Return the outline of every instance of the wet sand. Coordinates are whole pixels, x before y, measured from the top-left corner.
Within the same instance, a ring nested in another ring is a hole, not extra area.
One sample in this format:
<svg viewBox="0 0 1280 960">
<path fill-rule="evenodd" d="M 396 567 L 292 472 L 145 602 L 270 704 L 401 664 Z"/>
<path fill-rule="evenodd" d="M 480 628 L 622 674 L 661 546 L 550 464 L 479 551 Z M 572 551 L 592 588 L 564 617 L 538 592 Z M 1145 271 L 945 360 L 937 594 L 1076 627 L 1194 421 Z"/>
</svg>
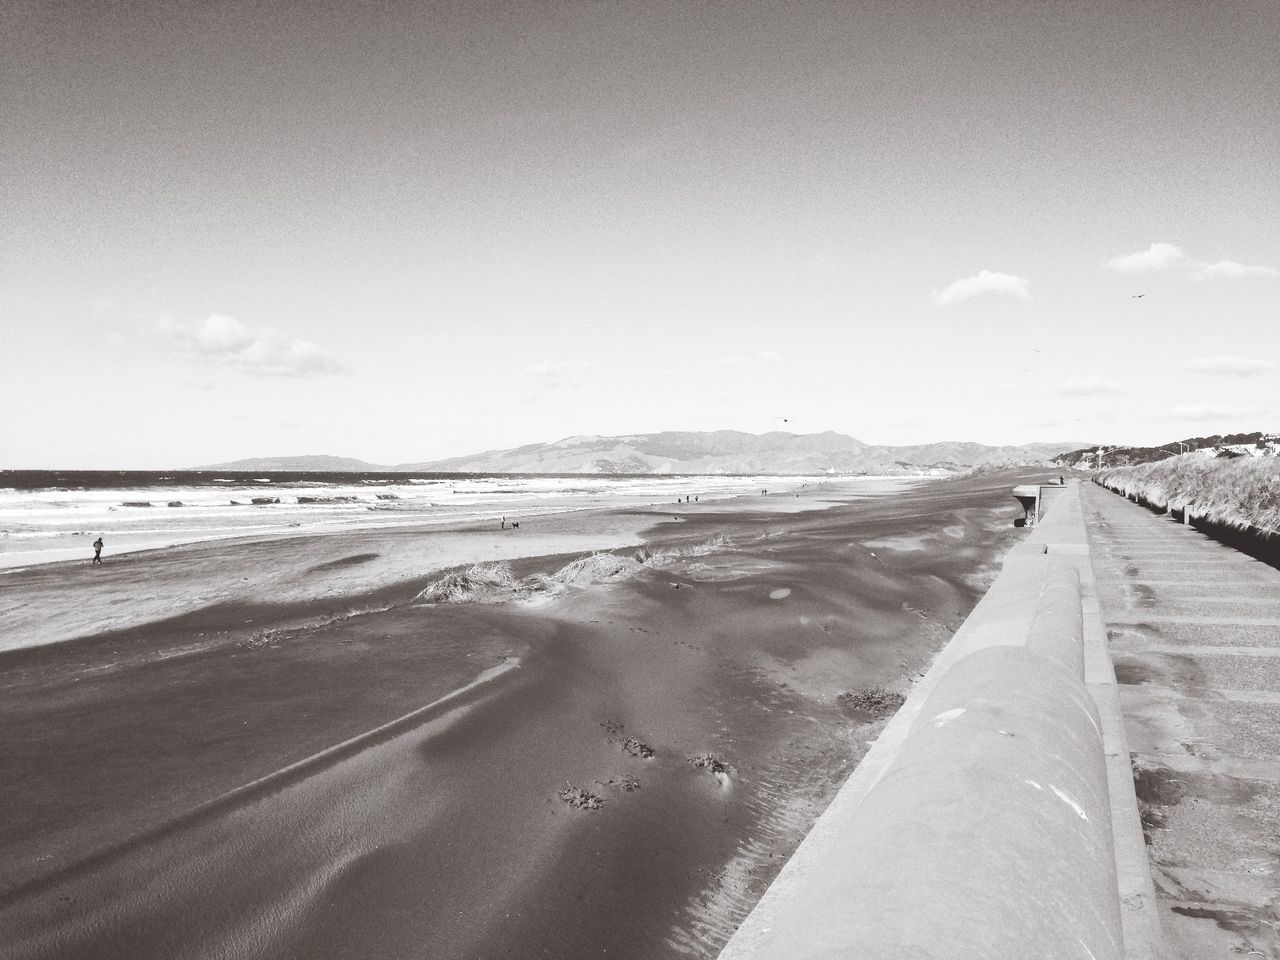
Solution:
<svg viewBox="0 0 1280 960">
<path fill-rule="evenodd" d="M 1010 475 L 931 483 L 883 499 L 855 499 L 837 484 L 798 498 L 755 498 L 727 505 L 547 518 L 545 555 L 516 561 L 517 575 L 554 571 L 592 547 L 640 543 L 660 556 L 623 581 L 572 589 L 544 603 L 414 605 L 441 556 L 518 556 L 527 546 L 488 530 L 346 536 L 312 551 L 270 542 L 208 544 L 120 562 L 119 583 L 78 588 L 66 567 L 10 575 L 0 587 L 0 604 L 39 599 L 60 637 L 95 610 L 131 607 L 118 629 L 0 653 L 0 804 L 0 939 L 13 957 L 659 957 L 714 956 L 874 738 L 883 720 L 854 709 L 840 695 L 885 686 L 903 690 L 973 606 L 1016 537 Z M 601 798 L 599 809 L 573 808 L 560 797 L 571 786 Z M 226 592 L 162 616 L 184 585 L 196 595 Z M 125 604 L 132 588 L 155 599 Z"/>
</svg>

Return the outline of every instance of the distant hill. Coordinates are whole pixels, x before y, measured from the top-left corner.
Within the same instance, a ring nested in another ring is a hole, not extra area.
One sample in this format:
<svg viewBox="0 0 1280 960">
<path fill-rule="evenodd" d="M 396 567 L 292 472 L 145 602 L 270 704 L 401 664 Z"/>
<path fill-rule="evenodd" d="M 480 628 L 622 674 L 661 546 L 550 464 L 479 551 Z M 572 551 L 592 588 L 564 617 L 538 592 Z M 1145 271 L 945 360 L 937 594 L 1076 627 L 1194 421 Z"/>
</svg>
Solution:
<svg viewBox="0 0 1280 960">
<path fill-rule="evenodd" d="M 1060 466 L 1081 469 L 1098 469 L 1101 465 L 1116 467 L 1159 461 L 1183 453 L 1198 452 L 1205 456 L 1263 456 L 1280 454 L 1280 435 L 1258 432 L 1185 438 L 1153 447 L 1114 445 L 1096 445 L 1064 452 L 1054 457 L 1054 463 Z"/>
<path fill-rule="evenodd" d="M 492 450 L 466 456 L 386 467 L 348 458 L 317 456 L 248 459 L 198 468 L 203 470 L 351 472 L 633 474 L 761 474 L 778 475 L 948 473 L 984 466 L 1050 464 L 1055 456 L 1082 445 L 1078 443 L 1036 443 L 1019 446 L 989 446 L 968 442 L 945 442 L 908 446 L 869 445 L 849 435 L 833 432 L 802 434 L 776 431 L 758 435 L 735 431 L 690 432 L 668 431 L 649 434 L 610 436 L 574 436 L 550 443 L 536 443 L 505 450 Z"/>
<path fill-rule="evenodd" d="M 651 434 L 612 436 L 575 436 L 551 443 L 541 443 L 430 462 L 402 465 L 395 469 L 441 472 L 579 473 L 596 474 L 636 473 L 745 474 L 890 474 L 956 471 L 995 464 L 1047 464 L 1056 455 L 1075 445 L 1070 443 L 996 447 L 959 441 L 900 447 L 870 445 L 848 435 L 832 432 L 798 434 L 778 431 L 757 435 L 735 431 L 689 432 L 669 431 Z"/>
<path fill-rule="evenodd" d="M 252 458 L 191 468 L 200 471 L 253 472 L 389 472 L 392 468 L 365 462 L 354 458 L 320 455 Z"/>
</svg>

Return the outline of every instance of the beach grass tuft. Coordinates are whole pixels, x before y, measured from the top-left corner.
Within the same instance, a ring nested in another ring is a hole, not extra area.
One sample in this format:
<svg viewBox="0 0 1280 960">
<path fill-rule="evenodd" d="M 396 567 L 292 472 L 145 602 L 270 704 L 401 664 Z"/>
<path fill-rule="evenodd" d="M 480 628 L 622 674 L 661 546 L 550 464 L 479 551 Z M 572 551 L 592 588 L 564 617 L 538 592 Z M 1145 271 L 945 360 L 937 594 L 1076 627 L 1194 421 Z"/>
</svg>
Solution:
<svg viewBox="0 0 1280 960">
<path fill-rule="evenodd" d="M 415 602 L 428 604 L 497 603 L 519 600 L 546 599 L 562 593 L 568 588 L 618 582 L 632 577 L 647 567 L 658 567 L 690 557 L 705 555 L 724 545 L 722 537 L 640 555 L 596 552 L 579 557 L 550 574 L 533 574 L 522 579 L 516 577 L 509 563 L 502 561 L 484 562 L 450 571 L 428 584 L 415 598 Z"/>
<path fill-rule="evenodd" d="M 728 545 L 725 537 L 717 536 L 707 540 L 650 550 L 644 548 L 626 553 L 594 552 L 575 559 L 554 572 L 517 578 L 510 564 L 504 561 L 483 562 L 447 572 L 427 585 L 415 598 L 416 603 L 430 604 L 499 603 L 524 600 L 547 600 L 571 588 L 624 581 L 647 568 L 658 568 L 690 558 L 705 556 Z"/>
<path fill-rule="evenodd" d="M 597 583 L 608 583 L 628 578 L 640 570 L 642 565 L 635 558 L 607 553 L 592 553 L 571 562 L 552 574 L 528 578 L 531 589 L 553 589 L 566 586 L 585 586 Z"/>
<path fill-rule="evenodd" d="M 499 602 L 513 598 L 519 583 L 508 562 L 484 562 L 450 572 L 425 587 L 416 598 L 418 602 L 431 603 Z"/>
</svg>

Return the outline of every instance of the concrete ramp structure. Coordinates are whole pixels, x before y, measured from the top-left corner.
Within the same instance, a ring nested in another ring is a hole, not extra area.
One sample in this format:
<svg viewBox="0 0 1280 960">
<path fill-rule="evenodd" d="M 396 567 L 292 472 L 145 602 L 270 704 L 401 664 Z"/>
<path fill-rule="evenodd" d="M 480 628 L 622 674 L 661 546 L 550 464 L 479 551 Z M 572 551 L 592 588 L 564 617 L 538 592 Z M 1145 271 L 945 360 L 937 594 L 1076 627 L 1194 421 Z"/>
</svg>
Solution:
<svg viewBox="0 0 1280 960">
<path fill-rule="evenodd" d="M 1033 533 L 1009 553 L 995 583 L 935 661 L 758 904 L 720 954 L 721 960 L 961 960 L 1147 960 L 1163 953 L 1121 718 L 1090 563 L 1077 481 L 1059 488 Z"/>
</svg>

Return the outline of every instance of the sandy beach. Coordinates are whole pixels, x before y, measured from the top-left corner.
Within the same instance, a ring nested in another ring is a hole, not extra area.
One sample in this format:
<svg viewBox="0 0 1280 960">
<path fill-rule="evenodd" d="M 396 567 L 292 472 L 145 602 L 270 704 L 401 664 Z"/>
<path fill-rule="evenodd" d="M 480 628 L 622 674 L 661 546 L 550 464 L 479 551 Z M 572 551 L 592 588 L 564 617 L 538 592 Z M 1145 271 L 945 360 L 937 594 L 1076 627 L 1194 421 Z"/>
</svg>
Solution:
<svg viewBox="0 0 1280 960">
<path fill-rule="evenodd" d="M 1015 539 L 1011 473 L 920 484 L 878 497 L 839 482 L 783 496 L 545 516 L 517 531 L 485 528 L 411 529 L 196 544 L 116 558 L 99 569 L 60 563 L 9 574 L 0 581 L 0 804 L 0 936 L 12 957 L 637 957 L 714 956 L 877 734 L 886 709 L 857 696 L 875 689 L 901 693 L 974 605 Z M 504 580 L 480 597 L 508 602 L 425 603 L 416 598 L 451 569 L 480 561 L 505 562 Z M 593 568 L 603 581 L 559 573 L 579 557 L 604 549 L 618 559 Z"/>
</svg>

